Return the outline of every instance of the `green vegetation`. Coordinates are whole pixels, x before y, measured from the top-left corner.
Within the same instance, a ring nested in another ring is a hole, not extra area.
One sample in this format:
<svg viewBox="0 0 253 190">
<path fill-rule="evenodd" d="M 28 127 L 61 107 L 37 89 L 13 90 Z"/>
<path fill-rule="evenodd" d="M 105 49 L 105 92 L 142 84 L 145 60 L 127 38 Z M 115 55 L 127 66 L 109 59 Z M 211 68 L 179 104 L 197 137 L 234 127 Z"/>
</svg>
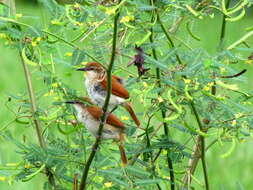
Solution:
<svg viewBox="0 0 253 190">
<path fill-rule="evenodd" d="M 252 121 L 252 86 L 251 77 L 253 73 L 251 61 L 246 59 L 253 51 L 252 47 L 253 37 L 250 37 L 245 41 L 250 47 L 240 44 L 229 52 L 226 48 L 252 30 L 252 16 L 249 8 L 244 17 L 235 22 L 227 22 L 224 41 L 220 47 L 222 13 L 209 8 L 200 7 L 193 12 L 189 7 L 196 8 L 197 4 L 190 0 L 171 3 L 164 1 L 156 1 L 161 20 L 167 31 L 180 16 L 185 16 L 176 33 L 170 34 L 176 48 L 171 47 L 157 19 L 156 7 L 149 5 L 149 1 L 132 2 L 122 1 L 120 12 L 119 35 L 117 49 L 122 55 L 117 54 L 113 73 L 126 78 L 132 101 L 144 128 L 146 127 L 150 116 L 154 115 L 149 130 L 137 139 L 143 132 L 135 129 L 133 122 L 127 119 L 128 115 L 124 110 L 117 110 L 116 114 L 127 123 L 127 132 L 128 136 L 126 144 L 127 154 L 129 158 L 135 155 L 137 150 L 144 145 L 138 161 L 133 165 L 123 169 L 120 164 L 120 158 L 117 146 L 110 141 L 104 141 L 96 155 L 89 173 L 89 189 L 159 189 L 171 189 L 166 150 L 173 161 L 176 189 L 180 189 L 190 155 L 196 142 L 197 136 L 204 134 L 206 146 L 216 140 L 205 155 L 209 185 L 209 189 L 225 190 L 252 189 L 252 134 L 251 129 Z M 84 4 L 58 5 L 52 0 L 46 0 L 44 4 L 16 4 L 17 15 L 9 17 L 11 20 L 0 19 L 1 80 L 0 87 L 0 153 L 0 189 L 12 190 L 55 189 L 49 184 L 45 168 L 49 168 L 53 172 L 58 189 L 72 189 L 74 173 L 80 180 L 84 166 L 95 140 L 82 125 L 73 126 L 70 121 L 74 119 L 74 110 L 61 102 L 86 94 L 83 83 L 83 75 L 74 71 L 85 62 L 93 60 L 86 54 L 91 55 L 103 63 L 109 63 L 111 52 L 114 11 L 116 6 L 97 6 Z M 39 145 L 31 113 L 26 81 L 21 62 L 23 58 L 30 69 L 39 113 L 35 116 L 40 122 L 47 145 L 46 154 Z M 139 79 L 135 66 L 127 67 L 131 57 L 135 55 L 135 44 L 140 45 L 146 53 L 144 66 L 152 69 Z M 165 119 L 169 130 L 169 140 L 164 134 L 162 126 L 150 142 L 152 147 L 148 148 L 144 144 L 147 134 L 151 135 L 154 130 L 164 122 L 160 110 L 166 109 L 162 106 L 168 108 Z M 196 189 L 205 189 L 204 175 L 200 160 L 191 185 Z M 193 102 L 199 115 L 201 123 L 205 126 L 204 118 L 210 120 L 208 131 L 200 131 L 194 113 L 189 105 Z M 238 73 L 245 68 L 247 72 L 239 77 L 229 79 L 221 78 L 212 78 L 212 71 L 218 76 L 226 76 Z M 163 149 L 154 166 L 155 172 L 151 169 L 152 163 L 150 159 L 158 153 L 161 147 Z M 162 90 L 157 86 L 156 73 L 158 67 L 162 77 Z M 205 7 L 213 6 L 222 7 L 217 1 L 211 1 Z M 150 43 L 150 27 L 153 27 L 154 43 Z M 211 94 L 211 89 L 216 81 L 217 94 Z M 185 66 L 181 71 L 177 56 L 181 59 Z M 151 51 L 156 50 L 158 57 L 156 62 Z M 0 5 L 0 15 L 4 16 L 4 8 Z M 82 50 L 71 47 L 66 41 L 70 42 Z M 232 18 L 236 17 L 245 9 L 240 9 Z M 238 117 L 228 122 L 220 123 L 234 117 Z M 153 16 L 155 24 L 149 25 Z M 35 27 L 25 27 L 22 23 Z M 250 6 L 252 2 L 244 1 Z M 249 116 L 240 118 L 244 114 Z M 230 6 L 234 6 L 233 1 Z M 79 41 L 85 37 L 84 41 Z"/>
</svg>

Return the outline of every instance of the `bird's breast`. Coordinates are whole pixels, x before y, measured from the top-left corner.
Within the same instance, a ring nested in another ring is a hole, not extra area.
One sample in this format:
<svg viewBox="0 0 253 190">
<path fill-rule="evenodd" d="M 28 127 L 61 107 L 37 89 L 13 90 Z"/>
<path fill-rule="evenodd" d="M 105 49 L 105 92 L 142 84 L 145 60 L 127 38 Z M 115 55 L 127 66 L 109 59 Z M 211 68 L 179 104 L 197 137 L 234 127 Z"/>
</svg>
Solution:
<svg viewBox="0 0 253 190">
<path fill-rule="evenodd" d="M 101 107 L 104 105 L 105 98 L 107 93 L 106 91 L 99 82 L 95 82 L 88 79 L 86 79 L 85 84 L 88 94 L 92 101 L 93 102 Z M 121 104 L 125 102 L 125 99 L 119 97 L 112 94 L 110 100 L 110 105 L 114 106 L 120 104 Z"/>
</svg>

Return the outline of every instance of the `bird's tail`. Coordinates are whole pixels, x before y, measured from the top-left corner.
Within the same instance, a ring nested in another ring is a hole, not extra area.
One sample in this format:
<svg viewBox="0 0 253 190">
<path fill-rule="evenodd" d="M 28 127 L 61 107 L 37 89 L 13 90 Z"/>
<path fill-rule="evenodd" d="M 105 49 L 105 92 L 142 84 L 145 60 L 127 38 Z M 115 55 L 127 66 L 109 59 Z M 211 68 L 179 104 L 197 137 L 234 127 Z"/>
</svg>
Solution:
<svg viewBox="0 0 253 190">
<path fill-rule="evenodd" d="M 124 147 L 124 145 L 120 144 L 119 145 L 119 150 L 121 155 L 122 165 L 124 168 L 127 164 L 127 159 Z"/>
<path fill-rule="evenodd" d="M 127 102 L 122 105 L 125 107 L 125 108 L 129 113 L 132 118 L 137 126 L 138 127 L 140 127 L 140 122 L 137 117 L 131 105 L 131 103 Z"/>
<path fill-rule="evenodd" d="M 125 167 L 127 164 L 127 158 L 123 143 L 124 141 L 124 135 L 122 132 L 120 135 L 119 149 L 121 157 L 122 162 L 122 166 Z"/>
</svg>

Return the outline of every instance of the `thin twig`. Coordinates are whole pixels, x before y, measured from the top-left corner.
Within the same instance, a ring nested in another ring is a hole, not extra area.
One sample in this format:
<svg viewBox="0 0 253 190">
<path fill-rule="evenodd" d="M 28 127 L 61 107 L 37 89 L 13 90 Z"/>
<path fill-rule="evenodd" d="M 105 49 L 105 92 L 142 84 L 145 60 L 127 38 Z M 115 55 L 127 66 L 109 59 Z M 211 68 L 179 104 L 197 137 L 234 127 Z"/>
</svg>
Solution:
<svg viewBox="0 0 253 190">
<path fill-rule="evenodd" d="M 103 114 L 102 114 L 100 123 L 96 140 L 92 148 L 92 151 L 88 159 L 85 167 L 83 173 L 79 190 L 84 190 L 86 187 L 86 183 L 90 167 L 93 160 L 99 147 L 99 145 L 101 141 L 102 131 L 106 120 L 107 114 L 107 110 L 108 108 L 111 95 L 111 88 L 112 90 L 111 82 L 112 68 L 114 63 L 115 57 L 116 44 L 117 34 L 117 26 L 119 15 L 119 10 L 117 10 L 117 12 L 114 18 L 114 25 L 112 51 L 110 63 L 107 70 L 107 93 L 104 105 L 103 106 Z"/>
<path fill-rule="evenodd" d="M 196 145 L 198 149 L 199 145 L 200 146 L 201 154 L 201 158 L 203 170 L 205 183 L 206 189 L 207 190 L 209 190 L 209 185 L 207 171 L 206 163 L 205 158 L 205 137 L 200 135 L 199 134 L 198 139 L 199 140 Z M 190 104 L 191 107 L 194 115 L 198 124 L 199 128 L 202 132 L 206 132 L 204 127 L 203 127 L 198 114 L 193 101 L 191 101 Z"/>
<path fill-rule="evenodd" d="M 73 183 L 73 190 L 78 190 L 78 174 L 74 174 Z"/>
<path fill-rule="evenodd" d="M 165 35 L 169 42 L 171 47 L 174 48 L 175 48 L 175 45 L 169 34 L 164 25 L 161 19 L 160 18 L 158 11 L 156 11 L 157 16 L 157 20 L 161 27 Z M 175 53 L 176 57 L 177 60 L 179 64 L 182 64 L 182 60 L 181 59 L 177 53 Z"/>
<path fill-rule="evenodd" d="M 36 131 L 39 143 L 42 148 L 45 148 L 46 146 L 45 142 L 42 136 L 42 131 L 39 122 L 36 117 L 37 112 L 37 108 L 36 103 L 35 96 L 32 84 L 31 75 L 29 69 L 27 65 L 24 61 L 22 57 L 21 52 L 20 53 L 21 61 L 24 71 L 26 81 L 31 105 L 31 110 L 33 117 L 33 121 L 36 128 Z"/>
<path fill-rule="evenodd" d="M 38 119 L 37 118 L 36 113 L 37 115 L 37 109 L 35 95 L 32 84 L 31 75 L 29 69 L 27 65 L 24 61 L 21 51 L 20 50 L 19 55 L 20 53 L 21 63 L 23 67 L 26 81 L 27 85 L 27 88 L 29 95 L 31 106 L 31 111 L 33 119 L 34 124 L 35 126 L 36 132 L 40 147 L 44 149 L 46 148 L 46 144 L 42 135 L 42 130 Z M 55 186 L 55 183 L 53 175 L 49 168 L 46 167 L 46 174 L 48 177 L 49 183 L 53 186 Z"/>
<path fill-rule="evenodd" d="M 175 179 L 174 174 L 173 163 L 170 157 L 170 151 L 168 147 L 166 150 L 167 158 L 168 169 L 169 168 L 171 190 L 175 190 Z M 160 88 L 162 87 L 161 82 L 161 72 L 159 68 L 156 68 L 156 76 L 158 88 Z M 169 131 L 168 126 L 166 122 L 163 122 L 164 129 L 164 133 L 167 139 L 169 138 Z M 162 101 L 160 105 L 161 106 L 160 110 L 162 115 L 163 120 L 165 120 L 166 116 L 166 110 L 162 109 L 164 108 L 164 104 Z M 149 39 L 152 44 L 154 41 L 153 36 L 154 38 L 154 34 L 152 26 L 150 29 L 151 34 Z M 158 59 L 155 48 L 152 48 L 152 53 L 155 60 L 159 60 Z M 153 13 L 151 20 L 151 22 L 154 22 L 155 18 L 155 16 Z M 158 19 L 158 21 L 162 26 L 158 13 L 156 12 Z M 162 95 L 161 92 L 158 92 L 158 96 L 160 97 Z M 150 2 L 151 6 L 153 5 L 153 1 L 151 0 Z M 171 42 L 174 46 L 173 42 L 170 41 L 170 44 Z M 181 61 L 179 57 L 178 59 Z"/>
</svg>

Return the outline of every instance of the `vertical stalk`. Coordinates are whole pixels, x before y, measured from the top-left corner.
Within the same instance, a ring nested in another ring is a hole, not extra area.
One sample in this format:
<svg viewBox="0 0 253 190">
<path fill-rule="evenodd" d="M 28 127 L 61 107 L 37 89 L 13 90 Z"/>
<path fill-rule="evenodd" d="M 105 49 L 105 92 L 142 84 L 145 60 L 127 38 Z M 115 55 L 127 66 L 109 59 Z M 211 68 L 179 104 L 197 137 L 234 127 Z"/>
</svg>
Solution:
<svg viewBox="0 0 253 190">
<path fill-rule="evenodd" d="M 227 17 L 224 13 L 222 19 L 222 24 L 220 37 L 219 46 L 223 44 L 222 43 L 224 42 L 225 33 L 226 29 L 226 17 Z M 226 5 L 226 10 L 228 8 L 231 0 L 227 0 L 225 7 Z"/>
<path fill-rule="evenodd" d="M 175 190 L 175 179 L 174 174 L 173 163 L 170 157 L 170 150 L 168 149 L 166 149 L 167 153 L 166 152 L 167 160 L 167 164 L 169 169 L 171 184 L 171 190 Z M 162 87 L 161 82 L 161 72 L 159 68 L 156 68 L 156 76 L 158 87 L 160 88 Z M 168 126 L 166 122 L 163 122 L 164 129 L 164 133 L 167 138 L 169 138 L 169 131 Z M 166 117 L 166 110 L 163 109 L 164 105 L 162 101 L 161 106 L 161 110 L 162 118 L 165 119 Z M 155 42 L 154 41 L 153 39 L 154 31 L 153 33 L 153 28 L 150 28 L 150 30 L 151 34 L 149 38 L 151 43 Z M 152 48 L 152 54 L 155 60 L 158 60 L 157 54 L 155 48 Z M 155 16 L 153 13 L 151 20 L 151 22 L 154 22 L 155 18 Z M 151 0 L 150 0 L 150 4 L 153 5 L 153 1 Z M 158 92 L 158 96 L 161 96 L 161 92 Z"/>
<path fill-rule="evenodd" d="M 173 48 L 175 48 L 175 45 L 170 36 L 163 23 L 160 18 L 158 11 L 156 9 L 157 19 L 157 20 L 161 27 L 166 37 L 169 42 L 170 46 Z M 174 54 L 176 54 L 176 58 L 179 64 L 182 64 L 182 60 L 181 59 L 177 53 Z"/>
<path fill-rule="evenodd" d="M 28 92 L 31 105 L 31 112 L 33 117 L 33 121 L 35 126 L 36 132 L 40 147 L 44 149 L 46 148 L 46 144 L 42 135 L 42 130 L 39 122 L 36 115 L 37 113 L 37 109 L 35 96 L 32 84 L 31 75 L 28 67 L 26 63 L 25 63 L 21 52 L 19 52 L 21 60 L 22 68 L 23 66 L 26 81 L 27 85 Z M 46 168 L 46 174 L 48 177 L 49 183 L 53 186 L 55 186 L 54 176 L 53 175 L 49 168 Z"/>
<path fill-rule="evenodd" d="M 31 111 L 33 116 L 33 120 L 36 130 L 37 137 L 40 145 L 43 149 L 44 148 L 46 147 L 45 142 L 42 136 L 42 131 L 39 122 L 36 117 L 37 109 L 36 103 L 35 96 L 32 84 L 31 75 L 27 65 L 24 61 L 22 57 L 21 52 L 20 53 L 21 61 L 24 71 L 26 81 L 31 105 Z"/>
<path fill-rule="evenodd" d="M 205 138 L 202 136 L 197 137 L 199 138 L 198 142 L 200 142 L 200 144 L 196 146 L 200 146 L 201 158 L 202 165 L 204 176 L 206 190 L 209 190 L 209 185 L 207 171 L 206 163 L 205 158 Z M 195 107 L 194 103 L 191 100 L 190 105 L 191 107 L 197 122 L 199 127 L 200 131 L 205 132 L 205 130 L 201 123 L 199 116 Z"/>
<path fill-rule="evenodd" d="M 107 111 L 111 94 L 112 85 L 111 84 L 112 68 L 114 63 L 116 51 L 117 30 L 117 26 L 119 15 L 119 10 L 117 10 L 117 12 L 114 18 L 114 29 L 113 33 L 112 52 L 110 62 L 110 63 L 107 69 L 107 93 L 106 97 L 105 102 L 102 109 L 103 109 L 103 114 L 102 114 L 100 123 L 97 137 L 92 149 L 92 151 L 86 163 L 83 173 L 79 190 L 84 190 L 86 187 L 86 183 L 90 167 L 93 160 L 99 147 L 99 145 L 101 141 L 102 132 L 107 116 Z"/>
</svg>

